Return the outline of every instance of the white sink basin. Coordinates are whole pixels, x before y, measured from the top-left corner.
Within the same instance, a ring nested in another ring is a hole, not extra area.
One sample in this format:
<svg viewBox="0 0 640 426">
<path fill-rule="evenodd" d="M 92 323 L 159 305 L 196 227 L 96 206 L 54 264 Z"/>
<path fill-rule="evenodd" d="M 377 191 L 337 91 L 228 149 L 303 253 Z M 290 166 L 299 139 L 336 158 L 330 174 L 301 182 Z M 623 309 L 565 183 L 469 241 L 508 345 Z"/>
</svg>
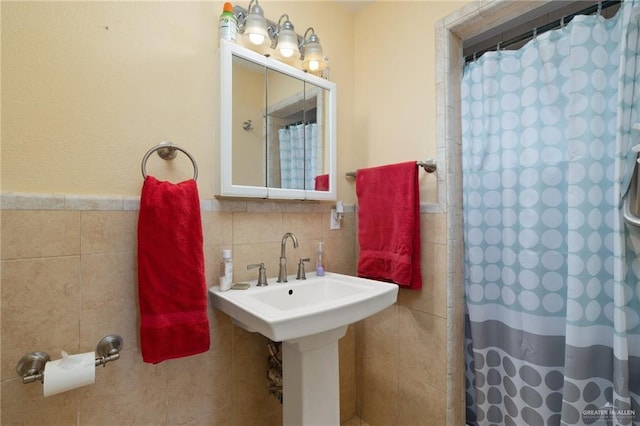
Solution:
<svg viewBox="0 0 640 426">
<path fill-rule="evenodd" d="M 273 278 L 267 287 L 257 287 L 254 281 L 248 290 L 230 290 L 222 293 L 217 286 L 209 289 L 213 306 L 231 316 L 236 324 L 251 332 L 257 332 L 273 340 L 282 342 L 283 378 L 283 425 L 288 426 L 323 426 L 340 424 L 339 393 L 339 364 L 338 341 L 346 332 L 347 326 L 378 312 L 396 302 L 398 290 L 398 285 L 333 273 L 327 273 L 321 278 L 311 273 L 306 280 L 297 280 L 293 277 L 288 277 L 289 283 L 275 283 Z"/>
<path fill-rule="evenodd" d="M 231 316 L 238 325 L 250 331 L 259 333 L 275 341 L 286 341 L 329 331 L 358 321 L 378 312 L 396 302 L 398 290 L 398 285 L 328 272 L 322 277 L 317 277 L 313 274 L 309 274 L 306 280 L 297 280 L 293 277 L 289 277 L 289 283 L 275 283 L 273 278 L 267 287 L 257 287 L 255 281 L 248 290 L 231 290 L 221 293 L 217 286 L 209 288 L 213 306 Z"/>
</svg>

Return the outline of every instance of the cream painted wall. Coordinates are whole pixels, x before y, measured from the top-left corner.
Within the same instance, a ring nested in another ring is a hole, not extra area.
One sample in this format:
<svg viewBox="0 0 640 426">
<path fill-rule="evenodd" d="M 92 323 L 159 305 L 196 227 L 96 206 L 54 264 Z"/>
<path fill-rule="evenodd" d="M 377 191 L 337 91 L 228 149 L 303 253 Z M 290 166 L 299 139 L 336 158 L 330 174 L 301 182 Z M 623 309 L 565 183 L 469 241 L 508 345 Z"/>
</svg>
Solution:
<svg viewBox="0 0 640 426">
<path fill-rule="evenodd" d="M 462 7 L 471 1 L 375 1 L 355 16 L 355 104 L 356 142 L 355 146 L 356 164 L 358 168 L 436 157 L 436 87 L 435 64 L 435 23 L 452 12 Z M 436 202 L 436 177 L 421 171 L 420 176 L 422 202 Z"/>
<path fill-rule="evenodd" d="M 65 193 L 138 196 L 141 183 L 140 162 L 146 150 L 165 139 L 181 145 L 194 155 L 200 167 L 199 185 L 202 197 L 213 196 L 214 180 L 217 176 L 217 154 L 212 141 L 218 134 L 217 19 L 223 2 L 2 2 L 2 119 L 2 192 Z M 468 2 L 464 1 L 372 2 L 354 16 L 334 1 L 261 1 L 267 16 L 273 20 L 287 12 L 299 33 L 313 25 L 330 60 L 330 79 L 338 84 L 338 199 L 355 202 L 354 184 L 343 173 L 362 167 L 435 157 L 435 22 Z M 191 165 L 183 155 L 169 165 L 155 156 L 148 161 L 148 172 L 173 181 L 190 177 Z M 435 201 L 435 176 L 420 174 L 423 201 Z"/>
<path fill-rule="evenodd" d="M 157 143 L 167 140 L 183 146 L 196 158 L 200 171 L 198 180 L 201 197 L 212 197 L 218 158 L 213 141 L 218 135 L 217 21 L 224 2 L 10 2 L 2 1 L 2 192 L 58 193 L 137 196 L 142 182 L 140 163 L 145 152 Z M 340 175 L 354 167 L 353 142 L 353 15 L 335 2 L 311 1 L 284 2 L 263 0 L 261 4 L 268 18 L 275 21 L 283 13 L 288 13 L 298 32 L 302 34 L 309 25 L 314 27 L 330 60 L 331 78 L 339 86 L 338 109 L 339 171 Z M 193 170 L 185 155 L 168 164 L 153 155 L 148 162 L 148 173 L 173 181 L 189 178 Z M 339 197 L 352 191 L 345 179 L 339 179 Z"/>
</svg>

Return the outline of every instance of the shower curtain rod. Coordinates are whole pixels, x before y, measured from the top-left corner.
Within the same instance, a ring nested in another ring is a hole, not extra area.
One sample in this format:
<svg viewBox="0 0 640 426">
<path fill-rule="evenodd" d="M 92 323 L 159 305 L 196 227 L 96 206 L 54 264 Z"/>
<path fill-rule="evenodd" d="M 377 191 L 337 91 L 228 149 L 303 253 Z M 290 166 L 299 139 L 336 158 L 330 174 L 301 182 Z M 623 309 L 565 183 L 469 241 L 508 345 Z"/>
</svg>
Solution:
<svg viewBox="0 0 640 426">
<path fill-rule="evenodd" d="M 616 5 L 621 4 L 623 0 L 607 0 L 591 6 L 563 17 L 557 20 L 539 27 L 535 27 L 531 30 L 518 36 L 512 38 L 506 41 L 499 42 L 495 46 L 484 49 L 465 57 L 465 63 L 473 62 L 474 61 L 486 52 L 503 48 L 534 37 L 543 33 L 568 24 L 576 15 L 589 15 L 594 13 Z"/>
</svg>

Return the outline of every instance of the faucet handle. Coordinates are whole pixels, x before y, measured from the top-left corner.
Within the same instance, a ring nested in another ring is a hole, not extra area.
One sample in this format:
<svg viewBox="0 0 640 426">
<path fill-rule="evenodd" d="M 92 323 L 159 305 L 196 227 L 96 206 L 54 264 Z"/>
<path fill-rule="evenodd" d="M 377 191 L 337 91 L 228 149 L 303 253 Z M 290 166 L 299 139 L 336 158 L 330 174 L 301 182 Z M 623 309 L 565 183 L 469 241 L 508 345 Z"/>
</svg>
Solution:
<svg viewBox="0 0 640 426">
<path fill-rule="evenodd" d="M 305 271 L 304 262 L 310 262 L 310 258 L 301 258 L 299 261 L 297 275 L 296 279 L 301 280 L 306 280 L 306 275 Z"/>
<path fill-rule="evenodd" d="M 268 284 L 266 276 L 266 269 L 263 262 L 258 264 L 251 264 L 247 265 L 247 270 L 253 269 L 255 268 L 259 268 L 259 276 L 257 284 L 257 286 L 267 286 Z"/>
</svg>

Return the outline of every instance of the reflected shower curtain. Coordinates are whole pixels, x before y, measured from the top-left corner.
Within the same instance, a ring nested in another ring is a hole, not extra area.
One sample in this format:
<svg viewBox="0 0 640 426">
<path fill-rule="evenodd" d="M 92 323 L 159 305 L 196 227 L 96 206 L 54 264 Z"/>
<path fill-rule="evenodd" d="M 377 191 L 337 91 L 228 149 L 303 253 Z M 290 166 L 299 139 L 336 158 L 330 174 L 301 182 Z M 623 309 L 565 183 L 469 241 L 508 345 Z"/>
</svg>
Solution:
<svg viewBox="0 0 640 426">
<path fill-rule="evenodd" d="M 278 134 L 280 152 L 281 174 L 281 187 L 292 189 L 304 189 L 313 190 L 315 186 L 315 177 L 323 172 L 323 144 L 318 138 L 317 123 L 303 124 L 292 125 L 279 129 Z"/>
<path fill-rule="evenodd" d="M 517 51 L 490 52 L 465 68 L 461 87 L 462 99 L 463 215 L 464 228 L 467 383 L 467 420 L 469 424 L 529 425 L 640 424 L 640 258 L 629 245 L 629 232 L 622 219 L 621 208 L 637 156 L 630 148 L 640 140 L 640 133 L 631 127 L 640 120 L 639 0 L 626 0 L 614 18 L 607 20 L 600 16 L 578 16 L 565 27 L 539 36 Z"/>
</svg>

